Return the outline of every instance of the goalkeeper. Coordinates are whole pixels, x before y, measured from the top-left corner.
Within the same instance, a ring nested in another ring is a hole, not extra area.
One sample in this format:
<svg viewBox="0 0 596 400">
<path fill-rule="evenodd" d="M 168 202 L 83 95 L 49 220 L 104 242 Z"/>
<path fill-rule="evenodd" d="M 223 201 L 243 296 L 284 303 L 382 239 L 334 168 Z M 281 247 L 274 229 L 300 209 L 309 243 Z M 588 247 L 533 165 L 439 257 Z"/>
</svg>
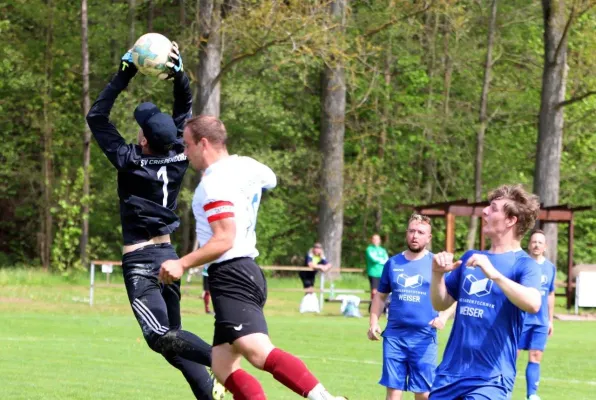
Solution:
<svg viewBox="0 0 596 400">
<path fill-rule="evenodd" d="M 168 78 L 173 80 L 174 103 L 172 116 L 164 113 L 153 103 L 141 103 L 133 113 L 140 127 L 137 144 L 127 144 L 109 118 L 111 110 L 117 97 L 126 87 L 137 71 L 130 51 L 123 56 L 117 73 L 102 91 L 87 115 L 87 122 L 99 146 L 117 171 L 121 222 L 124 246 L 122 264 L 125 284 L 132 309 L 150 348 L 159 353 L 173 366 L 182 372 L 197 399 L 211 400 L 218 389 L 216 382 L 204 366 L 211 366 L 211 346 L 195 335 L 181 329 L 180 302 L 180 282 L 164 285 L 158 281 L 160 265 L 164 260 L 178 258 L 169 237 L 179 225 L 179 219 L 175 212 L 177 198 L 188 163 L 181 138 L 185 120 L 191 116 L 192 96 L 188 78 L 183 71 L 183 63 L 175 42 L 170 57 Z"/>
</svg>

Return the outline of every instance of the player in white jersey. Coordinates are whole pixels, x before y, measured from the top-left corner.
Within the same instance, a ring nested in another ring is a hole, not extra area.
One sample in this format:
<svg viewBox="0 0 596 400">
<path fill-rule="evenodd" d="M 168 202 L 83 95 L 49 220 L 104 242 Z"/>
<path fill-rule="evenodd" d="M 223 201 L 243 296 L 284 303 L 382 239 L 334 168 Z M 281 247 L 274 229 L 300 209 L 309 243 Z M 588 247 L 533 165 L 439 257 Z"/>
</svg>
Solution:
<svg viewBox="0 0 596 400">
<path fill-rule="evenodd" d="M 186 123 L 183 136 L 186 149 L 185 153 L 194 169 L 205 172 L 193 198 L 193 210 L 197 224 L 197 232 L 200 248 L 178 260 L 168 260 L 161 265 L 160 278 L 166 283 L 180 279 L 186 269 L 205 264 L 209 269 L 209 283 L 215 314 L 215 326 L 212 355 L 212 369 L 218 379 L 234 395 L 234 399 L 266 400 L 263 389 L 258 381 L 240 367 L 241 357 L 246 358 L 254 367 L 271 373 L 275 379 L 298 394 L 310 400 L 339 400 L 345 398 L 331 396 L 311 373 L 300 359 L 273 346 L 270 340 L 263 310 L 267 296 L 266 280 L 261 270 L 253 259 L 257 256 L 255 227 L 262 191 L 276 187 L 276 176 L 270 168 L 251 158 L 228 154 L 226 145 L 227 133 L 222 122 L 213 116 L 202 116 L 189 119 Z"/>
</svg>

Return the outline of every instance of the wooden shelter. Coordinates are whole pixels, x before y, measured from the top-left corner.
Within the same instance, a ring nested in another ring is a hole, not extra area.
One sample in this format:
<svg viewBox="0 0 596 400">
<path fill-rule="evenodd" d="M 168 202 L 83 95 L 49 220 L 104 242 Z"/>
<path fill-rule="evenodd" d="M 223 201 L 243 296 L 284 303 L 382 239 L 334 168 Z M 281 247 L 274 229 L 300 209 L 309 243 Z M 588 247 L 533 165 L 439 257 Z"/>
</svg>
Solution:
<svg viewBox="0 0 596 400">
<path fill-rule="evenodd" d="M 471 203 L 466 200 L 457 200 L 446 202 L 412 207 L 419 213 L 434 218 L 441 217 L 445 219 L 446 229 L 445 250 L 453 253 L 455 249 L 455 217 L 462 216 L 468 217 L 475 216 L 479 217 L 479 238 L 481 250 L 485 248 L 486 240 L 483 233 L 483 227 L 482 210 L 489 205 L 488 201 L 475 203 Z M 573 266 L 574 242 L 574 213 L 591 209 L 593 207 L 588 206 L 578 207 L 571 207 L 567 205 L 541 206 L 538 218 L 538 225 L 541 226 L 546 222 L 559 224 L 562 223 L 567 223 L 568 246 L 567 259 L 568 261 L 566 289 L 567 308 L 570 309 L 573 302 L 573 289 L 575 285 L 572 272 Z"/>
</svg>

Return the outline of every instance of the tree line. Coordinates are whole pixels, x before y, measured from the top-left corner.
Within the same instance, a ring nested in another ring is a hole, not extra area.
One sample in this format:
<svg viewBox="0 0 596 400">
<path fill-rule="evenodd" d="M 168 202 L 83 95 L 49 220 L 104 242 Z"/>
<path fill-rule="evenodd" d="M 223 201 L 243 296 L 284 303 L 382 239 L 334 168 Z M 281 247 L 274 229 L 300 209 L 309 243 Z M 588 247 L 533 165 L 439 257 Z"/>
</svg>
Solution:
<svg viewBox="0 0 596 400">
<path fill-rule="evenodd" d="M 121 243 L 115 173 L 92 139 L 84 117 L 93 100 L 115 72 L 121 56 L 142 33 L 157 31 L 180 43 L 186 71 L 194 85 L 194 113 L 220 116 L 230 132 L 230 152 L 248 155 L 268 164 L 278 174 L 279 186 L 264 201 L 257 228 L 261 265 L 298 262 L 314 240 L 321 240 L 332 263 L 361 267 L 368 237 L 378 231 L 391 251 L 401 251 L 409 206 L 465 198 L 480 202 L 492 187 L 517 181 L 532 189 L 546 206 L 558 204 L 592 205 L 596 196 L 596 79 L 592 73 L 596 54 L 595 0 L 488 1 L 410 0 L 34 0 L 7 2 L 0 7 L 0 31 L 5 39 L 0 52 L 0 106 L 1 118 L 0 265 L 40 265 L 47 269 L 66 271 L 86 265 L 91 258 L 119 259 Z M 153 101 L 163 109 L 171 109 L 171 84 L 138 75 L 116 103 L 111 117 L 127 140 L 134 141 L 137 129 L 131 112 L 140 101 Z M 174 236 L 179 253 L 190 251 L 194 238 L 191 198 L 200 176 L 188 171 L 179 201 L 180 228 Z M 596 260 L 596 212 L 584 212 L 576 217 L 576 263 Z M 457 252 L 476 246 L 478 223 L 473 219 L 457 221 Z M 552 257 L 567 244 L 552 223 L 545 226 Z M 444 238 L 441 220 L 436 222 L 434 236 L 438 248 Z"/>
</svg>

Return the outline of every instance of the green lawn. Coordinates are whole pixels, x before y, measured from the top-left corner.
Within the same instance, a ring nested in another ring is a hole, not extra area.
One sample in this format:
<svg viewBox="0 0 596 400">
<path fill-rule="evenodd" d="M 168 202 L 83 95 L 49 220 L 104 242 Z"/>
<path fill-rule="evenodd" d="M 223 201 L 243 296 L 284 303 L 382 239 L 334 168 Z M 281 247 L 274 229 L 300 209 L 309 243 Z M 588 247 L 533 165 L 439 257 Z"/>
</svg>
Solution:
<svg viewBox="0 0 596 400">
<path fill-rule="evenodd" d="M 181 375 L 146 346 L 131 312 L 121 282 L 106 286 L 101 279 L 96 291 L 96 304 L 93 308 L 84 302 L 89 288 L 81 283 L 64 283 L 60 280 L 30 279 L 31 285 L 22 276 L 15 285 L 5 274 L 0 281 L 0 359 L 0 399 L 193 399 L 192 395 Z M 384 399 L 384 389 L 377 384 L 381 366 L 381 345 L 366 340 L 367 318 L 349 319 L 340 316 L 338 304 L 327 305 L 321 315 L 300 315 L 297 310 L 301 292 L 282 293 L 273 289 L 284 287 L 299 287 L 298 280 L 272 280 L 267 312 L 272 340 L 279 346 L 301 357 L 331 392 L 347 396 L 352 400 Z M 550 340 L 543 364 L 540 392 L 543 399 L 596 399 L 596 322 L 563 322 L 557 321 L 555 336 Z M 210 341 L 212 333 L 212 319 L 202 313 L 202 302 L 198 297 L 201 291 L 199 281 L 183 289 L 183 319 L 185 327 Z M 278 400 L 298 398 L 267 375 L 245 366 L 263 382 L 269 399 Z M 519 364 L 520 373 L 513 399 L 523 399 L 525 390 L 525 354 Z M 356 287 L 360 284 L 353 279 L 337 286 Z M 445 344 L 448 332 L 441 332 L 440 343 Z"/>
</svg>

